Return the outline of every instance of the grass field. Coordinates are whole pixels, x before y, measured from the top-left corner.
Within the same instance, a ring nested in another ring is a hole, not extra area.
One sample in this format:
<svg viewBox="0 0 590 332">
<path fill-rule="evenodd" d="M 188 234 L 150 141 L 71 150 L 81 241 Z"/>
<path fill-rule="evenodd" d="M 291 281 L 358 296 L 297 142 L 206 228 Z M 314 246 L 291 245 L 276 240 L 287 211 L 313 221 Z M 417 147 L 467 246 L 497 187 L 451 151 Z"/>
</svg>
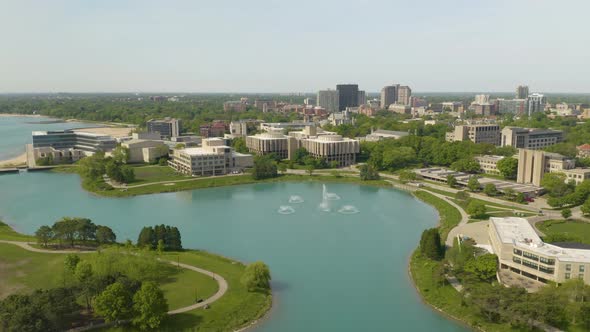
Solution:
<svg viewBox="0 0 590 332">
<path fill-rule="evenodd" d="M 453 228 L 460 223 L 461 219 L 461 215 L 459 211 L 454 207 L 448 203 L 441 199 L 423 190 L 419 190 L 414 193 L 415 196 L 426 203 L 436 208 L 439 214 L 440 220 L 439 230 L 441 234 L 441 239 L 446 239 L 448 232 Z"/>
<path fill-rule="evenodd" d="M 15 231 L 8 225 L 0 221 L 0 240 L 21 241 L 35 241 L 34 237 L 18 233 Z"/>
<path fill-rule="evenodd" d="M 547 235 L 563 234 L 573 238 L 583 243 L 590 244 L 590 223 L 585 222 L 577 220 L 549 220 L 537 223 L 536 226 L 540 231 Z"/>
<path fill-rule="evenodd" d="M 138 166 L 134 167 L 135 176 L 135 180 L 128 185 L 134 185 L 148 183 L 152 182 L 169 181 L 188 179 L 192 178 L 191 177 L 176 173 L 171 167 L 165 166 L 152 165 L 148 166 Z"/>
</svg>

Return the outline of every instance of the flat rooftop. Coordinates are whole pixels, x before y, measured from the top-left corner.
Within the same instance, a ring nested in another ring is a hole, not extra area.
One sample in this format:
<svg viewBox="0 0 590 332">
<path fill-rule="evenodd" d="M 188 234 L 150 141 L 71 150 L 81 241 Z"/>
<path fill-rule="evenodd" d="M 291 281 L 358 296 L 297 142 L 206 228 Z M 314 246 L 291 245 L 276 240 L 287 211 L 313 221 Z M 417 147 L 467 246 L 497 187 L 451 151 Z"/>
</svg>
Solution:
<svg viewBox="0 0 590 332">
<path fill-rule="evenodd" d="M 513 217 L 502 218 L 492 217 L 489 222 L 494 225 L 501 242 L 514 245 L 519 248 L 542 255 L 556 258 L 561 261 L 570 262 L 579 262 L 590 263 L 590 250 L 586 249 L 566 248 L 555 245 L 544 243 L 527 220 L 523 218 Z"/>
</svg>

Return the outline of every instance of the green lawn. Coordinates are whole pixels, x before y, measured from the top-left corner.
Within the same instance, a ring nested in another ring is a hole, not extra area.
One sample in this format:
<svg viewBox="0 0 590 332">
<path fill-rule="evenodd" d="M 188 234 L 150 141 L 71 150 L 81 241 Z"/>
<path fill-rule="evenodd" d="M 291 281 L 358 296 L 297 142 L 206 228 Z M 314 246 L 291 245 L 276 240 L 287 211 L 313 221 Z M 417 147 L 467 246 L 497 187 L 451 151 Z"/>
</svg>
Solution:
<svg viewBox="0 0 590 332">
<path fill-rule="evenodd" d="M 419 190 L 413 193 L 415 196 L 426 203 L 436 208 L 438 212 L 440 217 L 440 221 L 439 230 L 441 234 L 441 239 L 446 239 L 448 232 L 453 228 L 460 223 L 461 219 L 461 215 L 459 211 L 454 207 L 447 202 L 423 190 Z"/>
<path fill-rule="evenodd" d="M 547 235 L 565 235 L 574 238 L 579 241 L 583 243 L 590 244 L 590 223 L 585 222 L 577 220 L 548 220 L 541 222 L 537 223 L 536 226 L 540 231 Z"/>
<path fill-rule="evenodd" d="M 180 174 L 170 167 L 166 166 L 151 165 L 149 166 L 134 166 L 135 180 L 128 185 L 134 185 L 148 183 L 152 182 L 169 181 L 188 179 L 192 178 L 191 177 Z"/>
<path fill-rule="evenodd" d="M 0 238 L 1 240 L 22 241 L 35 241 L 35 238 L 31 236 L 25 235 L 18 233 L 15 231 L 8 225 L 0 221 Z"/>
<path fill-rule="evenodd" d="M 487 205 L 488 210 L 501 210 L 495 208 L 508 208 L 512 210 L 520 211 L 525 212 L 530 212 L 530 211 L 517 207 L 509 206 L 491 202 L 475 198 L 470 199 L 475 200 L 483 203 Z M 438 189 L 429 187 L 424 187 L 423 189 L 440 194 L 450 197 L 454 199 L 457 195 L 454 193 Z M 455 200 L 454 200 L 456 203 L 465 208 L 466 208 L 466 206 L 462 206 L 463 202 Z"/>
</svg>

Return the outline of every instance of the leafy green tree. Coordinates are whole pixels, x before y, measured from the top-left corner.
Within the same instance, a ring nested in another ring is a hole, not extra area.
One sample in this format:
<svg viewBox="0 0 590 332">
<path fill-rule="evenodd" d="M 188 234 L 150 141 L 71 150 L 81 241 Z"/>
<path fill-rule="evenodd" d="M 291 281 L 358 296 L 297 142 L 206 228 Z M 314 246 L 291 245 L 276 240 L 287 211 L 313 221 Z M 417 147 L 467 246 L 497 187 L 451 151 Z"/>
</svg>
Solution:
<svg viewBox="0 0 590 332">
<path fill-rule="evenodd" d="M 35 233 L 36 239 L 37 237 L 37 242 L 41 244 L 47 248 L 48 242 L 52 240 L 54 235 L 53 230 L 48 226 L 44 225 L 39 228 Z"/>
<path fill-rule="evenodd" d="M 73 273 L 76 271 L 77 265 L 78 265 L 80 261 L 80 257 L 78 255 L 74 254 L 67 254 L 64 260 L 64 264 L 66 268 L 69 272 Z"/>
<path fill-rule="evenodd" d="M 517 193 L 514 199 L 517 203 L 525 203 L 525 197 L 523 193 L 522 192 L 518 192 L 520 193 Z"/>
<path fill-rule="evenodd" d="M 492 183 L 489 183 L 485 185 L 483 191 L 487 196 L 496 196 L 498 193 L 496 186 Z"/>
<path fill-rule="evenodd" d="M 101 244 L 115 243 L 116 241 L 116 236 L 112 229 L 111 228 L 106 226 L 98 225 L 96 229 L 96 234 L 95 236 L 98 243 Z"/>
<path fill-rule="evenodd" d="M 360 166 L 359 167 L 359 174 L 360 178 L 362 181 L 373 180 L 378 180 L 380 177 L 378 171 L 372 166 L 368 164 L 364 164 Z"/>
<path fill-rule="evenodd" d="M 130 317 L 132 312 L 133 300 L 132 295 L 126 287 L 125 285 L 120 282 L 116 282 L 106 287 L 104 291 L 97 296 L 94 301 L 94 308 L 97 314 L 104 317 L 105 321 L 110 322 L 116 321 Z"/>
<path fill-rule="evenodd" d="M 447 178 L 447 182 L 448 186 L 452 188 L 456 186 L 457 184 L 457 179 L 452 175 L 448 175 Z"/>
<path fill-rule="evenodd" d="M 312 176 L 315 169 L 316 168 L 315 165 L 311 164 L 310 164 L 305 167 L 305 168 L 309 176 Z"/>
<path fill-rule="evenodd" d="M 128 162 L 129 161 L 130 153 L 128 148 L 119 145 L 114 149 L 112 153 L 112 157 L 115 163 L 121 165 L 119 164 L 124 164 Z"/>
<path fill-rule="evenodd" d="M 76 238 L 78 229 L 78 221 L 74 218 L 67 217 L 63 217 L 63 218 L 53 224 L 52 229 L 57 240 L 69 242 L 72 247 L 74 246 L 74 242 Z"/>
<path fill-rule="evenodd" d="M 475 159 L 471 158 L 464 158 L 466 159 L 462 159 L 458 160 L 451 164 L 450 168 L 456 171 L 461 172 L 471 173 L 472 174 L 480 172 L 481 168 L 480 164 Z"/>
<path fill-rule="evenodd" d="M 302 165 L 303 165 L 306 158 L 307 157 L 309 156 L 309 153 L 305 148 L 301 147 L 296 150 L 294 154 L 294 161 L 299 164 Z"/>
<path fill-rule="evenodd" d="M 455 196 L 456 199 L 460 201 L 465 202 L 468 200 L 469 200 L 470 196 L 468 192 L 464 190 L 460 191 L 458 191 Z"/>
<path fill-rule="evenodd" d="M 267 156 L 256 156 L 254 159 L 254 164 L 253 171 L 252 175 L 255 180 L 258 180 L 275 177 L 277 176 L 277 166 L 275 161 L 271 158 Z"/>
<path fill-rule="evenodd" d="M 93 291 L 92 282 L 93 273 L 92 266 L 89 262 L 83 261 L 77 264 L 74 274 L 75 278 L 80 283 L 81 293 L 85 299 L 87 309 L 90 310 L 91 306 L 91 299 Z"/>
<path fill-rule="evenodd" d="M 518 160 L 514 158 L 510 157 L 506 157 L 497 162 L 497 168 L 500 173 L 504 178 L 509 179 L 515 179 L 517 175 L 518 169 Z"/>
<path fill-rule="evenodd" d="M 99 151 L 93 155 L 88 157 L 82 158 L 78 163 L 78 167 L 79 171 L 82 176 L 92 180 L 100 179 L 105 172 L 104 153 Z"/>
<path fill-rule="evenodd" d="M 268 291 L 270 288 L 270 282 L 271 278 L 270 271 L 267 265 L 260 261 L 248 264 L 241 278 L 241 282 L 250 292 L 255 291 Z"/>
<path fill-rule="evenodd" d="M 157 251 L 160 256 L 163 253 L 164 249 L 164 241 L 165 240 L 162 239 L 158 240 L 157 247 Z"/>
<path fill-rule="evenodd" d="M 465 266 L 465 271 L 472 273 L 480 279 L 484 281 L 491 281 L 495 279 L 496 273 L 498 266 L 498 259 L 496 255 L 492 254 L 484 254 L 468 262 Z"/>
<path fill-rule="evenodd" d="M 431 228 L 423 231 L 420 241 L 420 252 L 425 256 L 433 260 L 439 260 L 443 258 L 444 252 L 444 248 L 437 228 Z"/>
<path fill-rule="evenodd" d="M 415 172 L 408 170 L 403 170 L 398 173 L 399 179 L 402 183 L 405 183 L 417 180 L 417 175 Z"/>
<path fill-rule="evenodd" d="M 133 297 L 133 308 L 135 312 L 132 322 L 141 329 L 157 329 L 166 316 L 168 309 L 168 304 L 161 289 L 157 285 L 155 282 L 148 281 L 143 283 L 140 289 Z"/>
<path fill-rule="evenodd" d="M 139 247 L 143 247 L 147 246 L 151 249 L 155 248 L 155 246 L 157 242 L 155 239 L 155 235 L 153 227 L 143 227 L 139 235 L 137 242 L 137 246 Z"/>
<path fill-rule="evenodd" d="M 96 239 L 96 233 L 97 227 L 90 219 L 84 218 L 74 218 L 76 225 L 76 230 L 77 236 L 81 241 L 85 243 L 89 240 Z"/>
<path fill-rule="evenodd" d="M 241 153 L 247 153 L 249 152 L 247 147 L 246 145 L 245 138 L 241 137 L 236 137 L 232 140 L 231 144 L 235 151 Z"/>
<path fill-rule="evenodd" d="M 287 165 L 284 163 L 279 163 L 277 166 L 279 172 L 282 172 L 280 173 L 285 174 L 287 170 Z"/>
<path fill-rule="evenodd" d="M 568 219 L 572 216 L 572 212 L 571 209 L 567 208 L 566 208 L 561 211 L 561 214 L 564 219 Z"/>
<path fill-rule="evenodd" d="M 477 177 L 475 176 L 471 176 L 468 182 L 467 187 L 471 192 L 475 192 L 480 190 L 480 186 L 481 187 Z"/>
<path fill-rule="evenodd" d="M 468 205 L 466 209 L 466 211 L 471 217 L 476 218 L 481 218 L 485 217 L 487 211 L 486 207 L 484 203 L 476 200 L 472 200 Z"/>
<path fill-rule="evenodd" d="M 543 176 L 541 182 L 541 186 L 547 190 L 548 194 L 552 197 L 563 197 L 569 194 L 574 191 L 574 185 L 566 183 L 566 176 L 562 173 L 548 173 Z"/>
<path fill-rule="evenodd" d="M 335 160 L 331 161 L 329 164 L 329 168 L 338 168 L 339 166 L 339 162 Z"/>
<path fill-rule="evenodd" d="M 586 199 L 586 200 L 582 206 L 580 208 L 583 214 L 586 215 L 590 215 L 590 198 L 588 199 Z"/>
</svg>

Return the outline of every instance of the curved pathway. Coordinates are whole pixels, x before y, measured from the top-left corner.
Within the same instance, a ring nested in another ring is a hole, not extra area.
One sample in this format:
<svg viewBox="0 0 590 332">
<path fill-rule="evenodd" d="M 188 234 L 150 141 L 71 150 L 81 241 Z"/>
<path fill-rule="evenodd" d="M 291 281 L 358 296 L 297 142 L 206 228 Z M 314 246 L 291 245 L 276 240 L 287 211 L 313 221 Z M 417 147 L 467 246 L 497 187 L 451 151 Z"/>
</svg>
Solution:
<svg viewBox="0 0 590 332">
<path fill-rule="evenodd" d="M 213 272 L 190 265 L 168 260 L 163 260 L 158 257 L 158 261 L 165 262 L 174 265 L 209 276 L 216 280 L 218 286 L 218 290 L 214 295 L 199 303 L 169 311 L 168 314 L 171 315 L 187 312 L 196 309 L 204 307 L 218 300 L 225 294 L 228 289 L 228 283 L 223 277 Z M 34 248 L 27 242 L 18 241 L 0 240 L 0 243 L 11 244 L 16 245 L 28 251 L 39 253 L 55 254 L 78 253 L 91 253 L 97 251 L 57 250 L 51 250 Z"/>
</svg>

